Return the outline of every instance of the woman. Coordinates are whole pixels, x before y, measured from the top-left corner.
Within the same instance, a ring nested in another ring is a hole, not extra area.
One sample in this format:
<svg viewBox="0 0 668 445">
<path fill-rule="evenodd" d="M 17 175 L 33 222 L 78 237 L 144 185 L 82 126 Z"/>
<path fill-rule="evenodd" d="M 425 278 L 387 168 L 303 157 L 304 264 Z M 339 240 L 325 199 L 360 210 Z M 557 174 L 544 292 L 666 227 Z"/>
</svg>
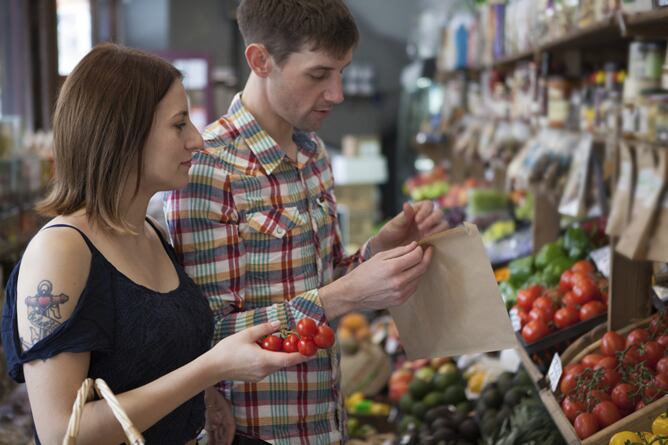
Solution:
<svg viewBox="0 0 668 445">
<path fill-rule="evenodd" d="M 68 77 L 59 96 L 54 117 L 55 183 L 50 195 L 37 207 L 54 218 L 33 238 L 9 279 L 1 331 L 11 377 L 26 382 L 39 443 L 61 443 L 76 393 L 85 377 L 102 378 L 107 382 L 138 429 L 143 432 L 148 443 L 171 444 L 192 443 L 204 424 L 203 390 L 222 380 L 256 381 L 277 370 L 306 360 L 299 354 L 274 353 L 262 350 L 255 342 L 279 328 L 268 323 L 223 339 L 209 350 L 212 333 L 212 314 L 203 295 L 175 260 L 174 252 L 146 214 L 149 198 L 157 192 L 186 186 L 192 152 L 202 147 L 202 138 L 189 120 L 187 99 L 178 70 L 156 56 L 106 43 L 91 50 Z M 104 400 L 85 404 L 78 443 L 115 444 L 124 441 L 123 432 Z"/>
</svg>

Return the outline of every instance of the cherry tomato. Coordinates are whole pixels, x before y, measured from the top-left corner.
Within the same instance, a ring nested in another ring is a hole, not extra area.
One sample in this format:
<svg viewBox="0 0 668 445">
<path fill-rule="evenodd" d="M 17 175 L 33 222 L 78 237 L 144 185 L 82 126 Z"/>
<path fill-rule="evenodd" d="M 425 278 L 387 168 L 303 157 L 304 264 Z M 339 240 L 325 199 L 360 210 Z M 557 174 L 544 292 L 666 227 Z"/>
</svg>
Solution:
<svg viewBox="0 0 668 445">
<path fill-rule="evenodd" d="M 639 346 L 635 345 L 634 345 L 624 352 L 623 363 L 627 365 L 634 365 L 638 363 L 639 363 L 640 358 L 639 357 L 640 353 L 639 352 Z"/>
<path fill-rule="evenodd" d="M 600 430 L 600 427 L 596 418 L 593 413 L 582 413 L 577 416 L 574 422 L 575 430 L 577 435 L 580 439 L 584 439 L 594 434 Z"/>
<path fill-rule="evenodd" d="M 650 368 L 654 368 L 658 362 L 663 356 L 664 352 L 664 348 L 658 343 L 654 341 L 649 341 L 640 346 L 638 353 L 638 362 L 645 362 Z"/>
<path fill-rule="evenodd" d="M 575 297 L 575 300 L 578 304 L 583 305 L 588 302 L 594 299 L 598 296 L 598 289 L 591 279 L 589 278 L 574 282 L 573 289 L 573 293 Z"/>
<path fill-rule="evenodd" d="M 668 346 L 668 335 L 662 335 L 658 337 L 656 341 L 660 344 L 665 348 L 667 348 Z"/>
<path fill-rule="evenodd" d="M 649 333 L 646 329 L 638 328 L 633 330 L 627 335 L 626 340 L 626 347 L 633 345 L 639 345 L 649 339 Z"/>
<path fill-rule="evenodd" d="M 603 428 L 608 426 L 616 422 L 621 419 L 621 415 L 617 406 L 613 402 L 609 401 L 604 401 L 599 403 L 593 408 L 592 412 L 596 418 L 599 425 Z"/>
<path fill-rule="evenodd" d="M 620 374 L 614 369 L 607 368 L 604 372 L 602 380 L 603 384 L 608 388 L 614 388 L 617 384 L 621 383 L 622 378 Z"/>
<path fill-rule="evenodd" d="M 547 324 L 552 320 L 549 313 L 544 310 L 540 308 L 535 308 L 530 309 L 532 310 L 528 313 L 529 317 L 529 320 L 541 320 Z"/>
<path fill-rule="evenodd" d="M 566 293 L 572 289 L 572 282 L 573 272 L 569 270 L 565 270 L 567 271 L 563 272 L 560 278 L 559 289 L 564 293 Z"/>
<path fill-rule="evenodd" d="M 572 391 L 574 391 L 577 385 L 577 381 L 578 373 L 571 372 L 566 374 L 562 376 L 560 384 L 560 390 L 562 394 L 567 395 L 571 394 Z"/>
<path fill-rule="evenodd" d="M 572 307 L 567 306 L 561 308 L 557 310 L 554 316 L 554 322 L 558 329 L 565 328 L 565 327 L 570 326 L 580 321 L 579 313 L 576 309 Z"/>
<path fill-rule="evenodd" d="M 658 387 L 652 382 L 646 386 L 643 392 L 648 402 L 651 402 L 657 399 L 659 395 L 660 391 Z"/>
<path fill-rule="evenodd" d="M 653 382 L 655 385 L 659 390 L 662 395 L 666 393 L 668 393 L 668 375 L 664 374 L 657 374 L 654 378 Z"/>
<path fill-rule="evenodd" d="M 657 314 L 650 320 L 649 331 L 653 336 L 665 334 L 668 329 L 668 324 L 666 319 Z"/>
<path fill-rule="evenodd" d="M 637 404 L 635 406 L 633 411 L 637 411 L 644 408 L 646 405 L 644 401 L 643 400 L 639 400 Z"/>
<path fill-rule="evenodd" d="M 599 362 L 604 358 L 604 356 L 600 354 L 596 353 L 593 353 L 585 355 L 581 361 L 582 365 L 586 368 L 592 368 Z"/>
<path fill-rule="evenodd" d="M 316 335 L 313 337 L 314 342 L 318 348 L 325 349 L 330 348 L 334 344 L 335 340 L 335 335 L 333 330 L 327 325 L 322 325 L 318 326 Z"/>
<path fill-rule="evenodd" d="M 579 312 L 579 317 L 581 321 L 588 320 L 596 316 L 605 312 L 607 308 L 602 302 L 596 300 L 585 303 L 582 307 Z"/>
<path fill-rule="evenodd" d="M 625 350 L 625 339 L 619 334 L 613 331 L 611 331 L 604 334 L 601 340 L 601 350 L 604 355 L 610 356 L 614 356 L 618 352 Z"/>
<path fill-rule="evenodd" d="M 266 350 L 277 352 L 282 351 L 283 347 L 283 341 L 279 336 L 269 335 L 263 340 L 262 344 L 262 348 Z"/>
<path fill-rule="evenodd" d="M 656 369 L 657 373 L 659 374 L 663 374 L 667 376 L 668 376 L 668 357 L 663 357 L 657 362 Z"/>
<path fill-rule="evenodd" d="M 544 321 L 540 320 L 531 320 L 523 327 L 521 332 L 524 339 L 527 343 L 532 343 L 544 337 L 549 333 L 549 329 L 547 325 Z"/>
<path fill-rule="evenodd" d="M 599 403 L 605 401 L 612 401 L 612 399 L 610 395 L 606 392 L 601 390 L 592 390 L 589 396 L 589 399 L 595 403 Z"/>
<path fill-rule="evenodd" d="M 309 318 L 302 318 L 298 323 L 296 328 L 298 333 L 300 337 L 314 337 L 317 331 L 317 327 L 314 320 Z"/>
<path fill-rule="evenodd" d="M 573 272 L 581 272 L 589 274 L 589 273 L 593 273 L 595 269 L 593 264 L 590 261 L 586 260 L 579 260 L 581 261 L 577 261 L 571 268 L 570 271 Z"/>
<path fill-rule="evenodd" d="M 315 355 L 317 351 L 317 347 L 312 338 L 313 337 L 302 337 L 298 343 L 298 350 L 302 355 L 307 356 L 311 356 Z"/>
<path fill-rule="evenodd" d="M 566 293 L 562 299 L 562 305 L 565 307 L 571 307 L 579 310 L 580 305 L 577 302 L 574 293 L 570 291 Z"/>
<path fill-rule="evenodd" d="M 620 383 L 614 387 L 611 394 L 613 403 L 621 410 L 628 410 L 633 409 L 637 401 L 637 396 L 631 396 L 636 390 L 635 386 L 628 383 Z"/>
<path fill-rule="evenodd" d="M 564 372 L 563 373 L 564 375 L 570 373 L 576 373 L 577 375 L 581 374 L 584 370 L 584 366 L 580 363 L 571 363 L 564 368 Z"/>
<path fill-rule="evenodd" d="M 540 286 L 534 285 L 519 291 L 517 297 L 517 305 L 526 311 L 530 311 L 532 307 L 535 300 L 542 294 L 544 289 Z"/>
<path fill-rule="evenodd" d="M 563 411 L 565 415 L 569 420 L 569 421 L 573 422 L 577 416 L 585 411 L 584 405 L 580 402 L 567 396 L 562 402 L 561 406 Z"/>
<path fill-rule="evenodd" d="M 537 308 L 542 309 L 545 313 L 549 315 L 551 320 L 553 318 L 555 310 L 555 305 L 554 301 L 550 298 L 546 296 L 541 296 L 536 299 L 533 304 L 533 308 Z"/>
<path fill-rule="evenodd" d="M 298 347 L 299 337 L 295 334 L 291 333 L 284 339 L 283 344 L 283 351 L 287 353 L 291 353 L 296 352 L 298 351 Z"/>
</svg>

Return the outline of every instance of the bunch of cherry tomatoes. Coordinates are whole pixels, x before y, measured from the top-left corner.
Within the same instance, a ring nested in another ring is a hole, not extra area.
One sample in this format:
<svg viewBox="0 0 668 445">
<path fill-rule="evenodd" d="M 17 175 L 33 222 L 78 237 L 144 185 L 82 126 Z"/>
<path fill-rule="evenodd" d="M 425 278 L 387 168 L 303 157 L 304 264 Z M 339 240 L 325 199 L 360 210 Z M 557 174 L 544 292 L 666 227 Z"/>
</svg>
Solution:
<svg viewBox="0 0 668 445">
<path fill-rule="evenodd" d="M 614 331 L 609 331 L 602 337 L 599 350 L 584 356 L 580 362 L 566 365 L 560 383 L 560 391 L 563 397 L 561 405 L 565 415 L 573 424 L 578 437 L 582 439 L 591 435 L 668 393 L 668 356 L 663 356 L 668 346 L 668 316 L 664 314 L 655 314 L 647 328 L 638 328 L 633 330 L 625 337 Z"/>
<path fill-rule="evenodd" d="M 280 335 L 270 335 L 264 338 L 260 344 L 263 349 L 276 352 L 284 352 L 289 353 L 298 352 L 305 356 L 311 356 L 315 355 L 318 349 L 328 349 L 335 343 L 335 332 L 326 324 L 317 325 L 313 319 L 305 318 L 299 321 L 296 327 L 296 332 L 292 331 L 282 330 Z"/>
<path fill-rule="evenodd" d="M 586 259 L 577 262 L 568 270 L 561 275 L 558 288 L 547 290 L 538 285 L 530 286 L 519 291 L 517 298 L 517 305 L 512 309 L 516 310 L 521 324 L 521 334 L 527 344 L 534 343 L 554 331 L 568 327 L 582 321 L 588 320 L 607 311 L 607 280 L 596 272 L 592 263 Z"/>
</svg>

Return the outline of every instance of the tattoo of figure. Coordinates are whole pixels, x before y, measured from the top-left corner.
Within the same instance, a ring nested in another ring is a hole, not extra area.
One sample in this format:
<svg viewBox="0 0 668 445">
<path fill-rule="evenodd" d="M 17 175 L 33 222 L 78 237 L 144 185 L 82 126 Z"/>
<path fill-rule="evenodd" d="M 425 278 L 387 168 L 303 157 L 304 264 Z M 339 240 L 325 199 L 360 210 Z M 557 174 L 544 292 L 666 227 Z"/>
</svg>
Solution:
<svg viewBox="0 0 668 445">
<path fill-rule="evenodd" d="M 30 330 L 31 337 L 29 342 L 24 339 L 22 341 L 24 348 L 30 347 L 53 332 L 61 323 L 62 315 L 61 316 L 60 306 L 68 301 L 69 297 L 63 293 L 56 295 L 53 294 L 53 286 L 51 282 L 47 280 L 43 280 L 38 285 L 36 295 L 26 297 L 25 302 L 28 312 L 28 319 L 31 325 Z"/>
</svg>

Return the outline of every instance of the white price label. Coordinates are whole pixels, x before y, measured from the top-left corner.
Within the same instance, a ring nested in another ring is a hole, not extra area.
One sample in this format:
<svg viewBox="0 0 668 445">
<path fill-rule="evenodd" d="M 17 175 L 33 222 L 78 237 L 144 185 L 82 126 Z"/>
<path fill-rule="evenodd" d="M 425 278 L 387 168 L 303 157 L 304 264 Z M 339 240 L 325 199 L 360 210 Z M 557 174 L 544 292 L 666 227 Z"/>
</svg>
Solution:
<svg viewBox="0 0 668 445">
<path fill-rule="evenodd" d="M 562 364 L 559 354 L 555 353 L 550 366 L 548 370 L 547 376 L 550 383 L 550 387 L 552 392 L 556 392 L 561 376 L 563 371 Z"/>
<path fill-rule="evenodd" d="M 520 331 L 522 327 L 521 324 L 521 320 L 519 316 L 517 308 L 512 308 L 509 313 L 513 330 L 516 332 Z"/>
<path fill-rule="evenodd" d="M 668 299 L 668 289 L 667 287 L 659 286 L 653 286 L 654 291 L 660 300 L 661 299 L 665 303 Z"/>
<path fill-rule="evenodd" d="M 610 246 L 605 246 L 590 253 L 590 257 L 594 262 L 596 264 L 597 268 L 606 278 L 610 278 L 610 266 L 611 250 Z"/>
</svg>

